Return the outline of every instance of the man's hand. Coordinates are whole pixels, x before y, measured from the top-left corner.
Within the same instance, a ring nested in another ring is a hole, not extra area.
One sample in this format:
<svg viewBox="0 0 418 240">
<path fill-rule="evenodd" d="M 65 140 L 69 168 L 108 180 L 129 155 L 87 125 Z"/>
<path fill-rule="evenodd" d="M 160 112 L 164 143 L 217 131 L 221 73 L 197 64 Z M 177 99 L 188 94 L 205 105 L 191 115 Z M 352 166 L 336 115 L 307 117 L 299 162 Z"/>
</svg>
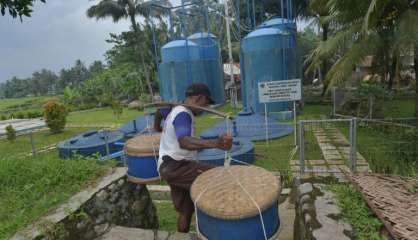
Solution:
<svg viewBox="0 0 418 240">
<path fill-rule="evenodd" d="M 230 150 L 232 147 L 233 140 L 232 136 L 231 136 L 227 134 L 223 134 L 218 138 L 217 143 L 217 148 L 224 150 Z"/>
</svg>

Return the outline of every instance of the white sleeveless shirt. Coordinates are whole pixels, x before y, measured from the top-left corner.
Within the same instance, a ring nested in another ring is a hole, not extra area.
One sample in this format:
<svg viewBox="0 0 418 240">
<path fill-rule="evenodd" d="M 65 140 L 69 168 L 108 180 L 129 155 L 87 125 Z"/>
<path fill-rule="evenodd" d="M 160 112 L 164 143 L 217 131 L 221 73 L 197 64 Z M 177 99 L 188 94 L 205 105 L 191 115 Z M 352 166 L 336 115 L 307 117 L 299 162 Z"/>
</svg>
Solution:
<svg viewBox="0 0 418 240">
<path fill-rule="evenodd" d="M 161 137 L 160 143 L 158 165 L 158 170 L 163 161 L 162 158 L 164 156 L 168 156 L 175 160 L 179 161 L 184 160 L 197 160 L 197 151 L 192 151 L 181 148 L 178 140 L 176 135 L 175 128 L 173 123 L 177 115 L 183 112 L 185 112 L 189 114 L 192 120 L 191 124 L 192 129 L 191 136 L 194 137 L 194 115 L 190 110 L 183 106 L 175 106 L 168 115 L 164 123 L 163 130 Z"/>
</svg>

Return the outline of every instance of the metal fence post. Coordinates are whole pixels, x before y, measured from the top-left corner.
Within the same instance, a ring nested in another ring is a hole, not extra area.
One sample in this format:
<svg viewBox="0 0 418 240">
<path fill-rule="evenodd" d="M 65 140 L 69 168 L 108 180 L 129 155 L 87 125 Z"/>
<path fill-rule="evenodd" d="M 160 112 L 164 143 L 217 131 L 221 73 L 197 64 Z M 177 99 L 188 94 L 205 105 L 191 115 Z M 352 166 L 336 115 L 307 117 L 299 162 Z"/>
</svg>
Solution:
<svg viewBox="0 0 418 240">
<path fill-rule="evenodd" d="M 300 172 L 301 176 L 304 174 L 305 170 L 305 164 L 304 141 L 304 121 L 302 120 L 300 121 L 299 122 L 299 147 L 300 167 Z"/>
<path fill-rule="evenodd" d="M 350 167 L 352 172 L 355 173 L 357 170 L 357 118 L 352 118 L 350 122 Z"/>
<path fill-rule="evenodd" d="M 106 157 L 109 157 L 110 153 L 110 151 L 108 141 L 108 131 L 106 130 L 105 129 L 104 134 L 105 145 L 106 151 Z"/>
<path fill-rule="evenodd" d="M 36 149 L 33 136 L 33 131 L 30 131 L 30 139 L 32 151 L 32 155 L 35 156 L 36 154 Z"/>
</svg>

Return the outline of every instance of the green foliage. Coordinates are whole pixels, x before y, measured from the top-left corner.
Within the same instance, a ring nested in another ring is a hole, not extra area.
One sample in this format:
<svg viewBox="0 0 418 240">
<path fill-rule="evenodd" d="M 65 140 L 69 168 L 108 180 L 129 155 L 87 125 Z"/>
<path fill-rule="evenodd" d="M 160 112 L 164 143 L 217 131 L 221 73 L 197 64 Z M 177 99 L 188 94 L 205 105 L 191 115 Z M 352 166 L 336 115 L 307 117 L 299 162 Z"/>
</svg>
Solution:
<svg viewBox="0 0 418 240">
<path fill-rule="evenodd" d="M 101 163 L 93 159 L 76 158 L 64 161 L 58 159 L 56 152 L 46 155 L 40 155 L 34 158 L 17 159 L 9 156 L 4 158 L 0 157 L 0 183 L 2 186 L 0 189 L 0 207 L 0 239 L 6 239 L 11 236 L 14 232 L 22 228 L 37 219 L 62 203 L 107 171 L 111 165 Z"/>
<path fill-rule="evenodd" d="M 382 85 L 376 84 L 369 84 L 371 83 L 362 82 L 359 87 L 357 91 L 357 97 L 365 99 L 372 97 L 378 100 L 386 100 L 390 98 L 390 92 L 387 91 Z"/>
<path fill-rule="evenodd" d="M 336 193 L 339 201 L 339 205 L 342 210 L 343 218 L 347 220 L 353 227 L 355 234 L 356 239 L 361 240 L 381 240 L 386 239 L 379 236 L 379 230 L 383 225 L 374 215 L 363 200 L 359 192 L 355 190 L 355 188 L 349 185 L 331 185 L 331 190 Z"/>
<path fill-rule="evenodd" d="M 6 120 L 7 120 L 7 116 L 3 115 L 1 115 L 0 120 L 3 120 L 1 121 Z"/>
<path fill-rule="evenodd" d="M 61 133 L 64 128 L 66 124 L 66 118 L 68 114 L 66 107 L 62 104 L 56 101 L 52 100 L 51 100 L 44 105 L 44 118 L 46 123 L 48 127 L 52 133 Z"/>
<path fill-rule="evenodd" d="M 0 0 L 0 11 L 2 15 L 5 15 L 6 11 L 15 19 L 18 15 L 22 21 L 22 16 L 30 17 L 32 12 L 33 2 L 34 4 L 35 0 Z M 46 0 L 39 0 L 44 3 L 45 3 Z"/>
<path fill-rule="evenodd" d="M 7 125 L 5 129 L 6 131 L 6 137 L 8 141 L 13 142 L 15 141 L 16 137 L 16 132 L 12 125 L 8 125 L 8 127 Z"/>
<path fill-rule="evenodd" d="M 63 94 L 63 102 L 67 105 L 76 105 L 77 103 L 80 99 L 81 95 L 79 91 L 73 88 L 71 88 L 67 86 L 68 87 L 65 87 Z"/>
</svg>

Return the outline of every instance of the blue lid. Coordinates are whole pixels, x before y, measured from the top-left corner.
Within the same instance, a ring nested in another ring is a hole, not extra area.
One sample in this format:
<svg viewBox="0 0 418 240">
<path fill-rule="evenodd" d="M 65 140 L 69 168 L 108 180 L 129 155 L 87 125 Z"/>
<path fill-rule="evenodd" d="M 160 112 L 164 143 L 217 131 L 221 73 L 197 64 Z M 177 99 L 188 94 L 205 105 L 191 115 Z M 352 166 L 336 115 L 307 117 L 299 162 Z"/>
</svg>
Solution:
<svg viewBox="0 0 418 240">
<path fill-rule="evenodd" d="M 233 120 L 232 127 L 230 123 L 227 125 L 232 128 L 233 136 L 242 139 L 253 141 L 260 141 L 262 140 L 279 138 L 292 134 L 294 130 L 292 125 L 282 124 L 273 119 L 269 117 L 268 120 L 268 135 L 266 135 L 265 116 L 257 113 L 242 112 Z M 221 122 L 213 127 L 208 129 L 202 132 L 201 137 L 205 139 L 212 139 L 217 138 L 221 134 L 227 132 L 227 126 L 226 122 Z"/>
<path fill-rule="evenodd" d="M 206 32 L 197 32 L 199 33 L 195 33 L 189 36 L 188 39 L 192 40 L 196 39 L 205 38 L 216 38 L 216 36 L 214 34 Z"/>
<path fill-rule="evenodd" d="M 281 25 L 293 25 L 294 23 L 294 21 L 289 19 L 278 17 L 276 17 L 271 19 L 267 21 L 266 21 L 258 26 L 257 28 L 274 27 L 272 26 Z"/>
<path fill-rule="evenodd" d="M 244 39 L 259 37 L 271 35 L 286 35 L 290 33 L 288 33 L 276 28 L 260 28 L 248 34 Z"/>
<path fill-rule="evenodd" d="M 124 136 L 123 132 L 117 131 L 97 131 L 96 130 L 87 132 L 84 133 L 76 136 L 70 139 L 60 143 L 58 146 L 59 148 L 74 149 L 81 149 L 88 148 L 105 145 L 107 141 L 107 143 L 111 143 L 122 140 Z"/>
<path fill-rule="evenodd" d="M 176 40 L 168 43 L 163 46 L 162 49 L 170 48 L 185 47 L 197 47 L 198 45 L 193 42 L 184 40 Z"/>
</svg>

